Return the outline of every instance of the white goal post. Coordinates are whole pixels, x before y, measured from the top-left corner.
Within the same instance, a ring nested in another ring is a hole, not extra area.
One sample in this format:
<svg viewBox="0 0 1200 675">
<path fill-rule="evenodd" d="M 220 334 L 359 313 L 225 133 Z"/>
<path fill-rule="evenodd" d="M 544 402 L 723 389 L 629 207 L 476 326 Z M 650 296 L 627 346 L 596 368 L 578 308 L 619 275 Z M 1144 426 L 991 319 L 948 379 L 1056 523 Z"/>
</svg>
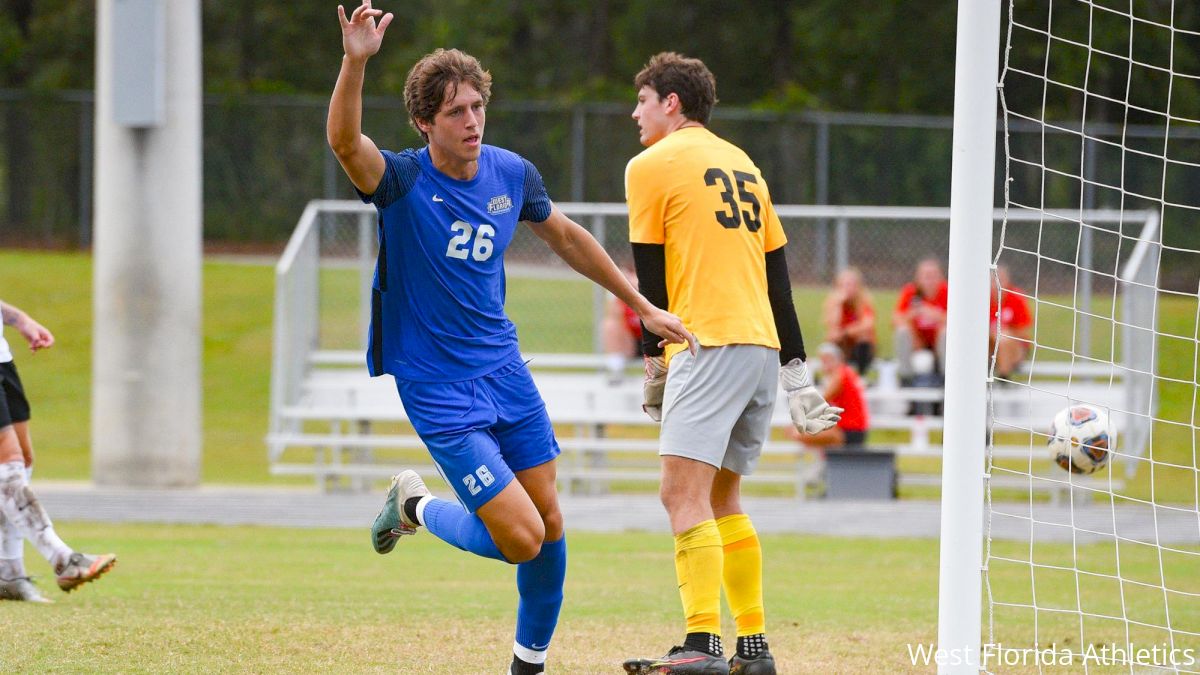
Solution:
<svg viewBox="0 0 1200 675">
<path fill-rule="evenodd" d="M 1020 671 L 1200 673 L 1200 63 L 1200 11 L 1193 3 L 1090 0 L 959 1 L 956 60 L 939 594 L 938 667 L 941 674 Z M 1115 423 L 1105 465 L 1085 480 L 1051 463 L 1046 444 L 1055 412 L 1079 403 L 1101 408 Z M 1031 328 L 1018 332 L 999 320 L 999 338 L 990 339 L 986 309 L 997 292 L 1031 306 Z M 1027 362 L 1021 374 L 1001 373 L 999 341 L 1020 342 Z M 1049 504 L 1035 489 L 1053 483 L 1068 490 L 1066 504 Z M 1000 286 L 1009 269 L 1020 270 L 1020 283 Z M 998 206 L 1003 213 L 994 237 L 988 216 Z M 1013 460 L 1013 439 L 1027 446 L 1027 457 Z M 1002 435 L 1008 454 L 994 452 Z"/>
<path fill-rule="evenodd" d="M 956 50 L 949 264 L 949 303 L 947 315 L 946 388 L 939 578 L 939 673 L 976 673 L 980 667 L 982 581 L 981 577 L 986 421 L 986 405 L 988 274 L 991 253 L 996 115 L 996 77 L 998 73 L 1000 2 L 985 0 L 959 0 Z"/>
</svg>

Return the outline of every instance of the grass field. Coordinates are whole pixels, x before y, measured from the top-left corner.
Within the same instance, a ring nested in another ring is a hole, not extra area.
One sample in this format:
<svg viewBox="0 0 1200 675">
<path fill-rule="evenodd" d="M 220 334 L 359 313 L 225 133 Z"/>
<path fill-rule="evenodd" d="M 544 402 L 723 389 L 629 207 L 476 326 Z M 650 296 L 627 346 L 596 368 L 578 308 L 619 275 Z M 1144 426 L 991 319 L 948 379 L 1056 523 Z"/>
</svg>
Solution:
<svg viewBox="0 0 1200 675">
<path fill-rule="evenodd" d="M 3 603 L 0 621 L 8 645 L 30 645 L 30 650 L 2 650 L 0 669 L 6 672 L 297 672 L 501 673 L 507 664 L 515 603 L 512 568 L 457 551 L 425 533 L 404 541 L 393 555 L 379 556 L 371 551 L 366 531 L 235 527 L 66 524 L 59 528 L 66 539 L 87 550 L 117 551 L 121 561 L 110 575 L 66 597 L 54 589 L 52 607 Z M 906 645 L 936 639 L 937 542 L 926 540 L 764 536 L 769 636 L 784 673 L 851 673 L 932 672 L 911 666 Z M 658 653 L 682 637 L 669 538 L 657 534 L 572 534 L 565 606 L 552 652 L 557 674 L 617 673 L 622 657 Z M 1077 645 L 1078 619 L 1042 613 L 1038 632 L 1044 644 Z M 1028 596 L 1029 573 L 1013 569 L 993 572 L 992 586 L 1002 598 Z M 1126 579 L 1149 579 L 1159 574 L 1156 557 L 1148 554 L 1121 556 Z M 1130 619 L 1161 620 L 1162 595 L 1126 598 Z M 1181 598 L 1171 601 L 1173 626 L 1200 626 L 1200 607 Z M 1085 608 L 1110 611 L 1117 595 L 1092 582 L 1083 588 Z M 1099 570 L 1112 551 L 1101 544 L 1077 549 L 1080 568 Z M 1042 607 L 1075 606 L 1074 582 L 1064 578 L 1056 595 L 1038 600 Z M 1198 591 L 1200 579 L 1182 577 L 1189 567 L 1168 563 L 1165 568 L 1174 589 Z M 1039 562 L 1063 563 L 1073 555 L 1068 545 L 1038 547 Z M 1090 626 L 1089 637 L 1122 640 L 1124 636 Z M 1017 632 L 1033 630 L 1030 616 L 1007 623 Z M 30 549 L 29 565 L 34 575 L 48 573 Z M 1158 636 L 1135 629 L 1134 642 L 1159 642 Z M 1088 587 L 1105 597 L 1089 607 Z M 1048 578 L 1038 580 L 1040 593 L 1053 586 Z M 1015 544 L 1005 554 L 1021 556 Z"/>
<path fill-rule="evenodd" d="M 32 645 L 28 651 L 3 650 L 2 672 L 316 672 L 502 673 L 510 646 L 514 600 L 511 569 L 455 551 L 424 535 L 405 541 L 402 553 L 382 558 L 370 551 L 365 531 L 59 523 L 63 537 L 83 550 L 119 552 L 122 561 L 111 576 L 45 608 L 3 602 L 0 627 L 10 644 Z M 938 543 L 924 540 L 772 536 L 764 538 L 772 646 L 787 673 L 931 672 L 911 665 L 906 645 L 935 640 Z M 1123 615 L 1135 622 L 1161 625 L 1169 608 L 1172 626 L 1200 627 L 1200 582 L 1192 554 L 1121 544 L 1119 572 L 1126 584 L 1113 584 L 1113 546 L 998 544 L 989 582 L 997 598 L 1022 603 L 1033 601 L 1050 611 L 997 608 L 998 640 L 1028 645 L 1035 619 L 1040 642 L 1078 648 L 1079 620 L 1056 609 Z M 628 654 L 653 655 L 679 639 L 679 613 L 669 537 L 643 534 L 605 535 L 573 533 L 566 605 L 553 651 L 558 673 L 614 673 Z M 273 281 L 270 266 L 207 262 L 204 271 L 204 481 L 269 483 L 263 439 L 266 430 Z M 0 297 L 27 309 L 54 329 L 59 341 L 52 351 L 34 356 L 17 352 L 21 370 L 34 399 L 39 479 L 82 479 L 89 476 L 91 261 L 85 254 L 0 251 Z M 585 283 L 510 279 L 509 307 L 527 351 L 586 351 L 590 346 L 590 287 Z M 1128 494 L 1186 503 L 1195 499 L 1195 470 L 1143 471 L 1127 488 Z M 1160 424 L 1155 431 L 1154 458 L 1194 467 L 1192 430 L 1182 424 Z M 1159 362 L 1163 373 L 1194 380 L 1195 340 L 1161 340 Z M 322 340 L 349 348 L 359 335 L 354 306 L 333 304 Z M 1160 331 L 1194 336 L 1196 302 L 1171 298 L 1162 304 Z M 1194 387 L 1164 386 L 1159 415 L 1171 420 L 1195 419 Z M 1088 624 L 1088 640 L 1125 641 L 1124 623 Z M 323 287 L 353 293 L 353 276 L 331 271 L 322 280 Z M 1161 643 L 1161 632 L 1135 625 L 1131 637 L 1139 643 Z M 797 305 L 811 308 L 819 302 L 822 289 L 797 289 Z M 47 591 L 48 570 L 30 549 L 30 567 Z M 806 335 L 819 335 L 813 312 L 800 313 Z M 890 333 L 881 330 L 881 353 L 890 353 Z M 886 309 L 895 296 L 879 292 L 876 303 Z"/>
<path fill-rule="evenodd" d="M 274 280 L 271 266 L 210 262 L 204 266 L 204 481 L 228 483 L 306 481 L 269 477 L 263 440 L 267 427 Z M 59 343 L 49 352 L 33 356 L 18 354 L 20 369 L 33 397 L 39 477 L 81 480 L 89 475 L 91 344 L 91 258 L 84 253 L 0 252 L 0 297 L 30 311 L 55 331 Z M 1178 337 L 1160 339 L 1158 358 L 1160 374 L 1180 381 L 1160 381 L 1160 417 L 1175 422 L 1156 425 L 1153 442 L 1154 459 L 1185 468 L 1160 465 L 1154 473 L 1143 469 L 1125 488 L 1126 495 L 1142 499 L 1195 503 L 1197 488 L 1194 451 L 1199 438 L 1188 423 L 1200 417 L 1200 405 L 1195 396 L 1195 300 L 1174 296 L 1162 299 L 1159 330 Z M 509 280 L 508 307 L 526 351 L 590 351 L 592 286 L 584 280 L 553 281 L 513 278 Z M 346 297 L 350 302 L 327 302 L 322 308 L 322 345 L 353 349 L 361 335 L 356 298 L 357 274 L 351 270 L 324 271 L 321 282 L 327 297 Z M 825 289 L 797 288 L 794 293 L 805 336 L 813 343 L 821 333 L 816 311 Z M 1038 341 L 1067 348 L 1073 339 L 1070 322 L 1046 315 Z M 1113 352 L 1110 330 L 1094 330 L 1094 354 L 1103 355 Z M 909 471 L 937 471 L 938 461 L 905 459 L 900 468 Z M 891 354 L 891 331 L 885 319 L 880 322 L 879 352 Z M 874 294 L 882 317 L 894 303 L 895 293 L 884 290 Z M 909 495 L 936 497 L 936 488 L 913 488 Z M 1100 301 L 1095 309 L 1101 316 L 1113 310 Z"/>
<path fill-rule="evenodd" d="M 365 531 L 177 526 L 166 527 L 72 523 L 59 528 L 66 538 L 88 549 L 117 551 L 122 559 L 111 575 L 66 597 L 54 590 L 57 605 L 46 607 L 6 603 L 1 606 L 6 644 L 34 645 L 30 651 L 4 649 L 4 672 L 299 672 L 502 673 L 510 656 L 515 597 L 513 568 L 453 550 L 427 534 L 408 539 L 386 558 L 370 550 Z M 788 673 L 881 672 L 902 669 L 906 642 L 930 640 L 935 613 L 936 549 L 931 542 L 765 537 L 772 645 Z M 669 538 L 655 535 L 590 535 L 571 533 L 566 601 L 552 652 L 556 673 L 617 673 L 623 657 L 660 653 L 682 637 Z M 886 596 L 862 592 L 863 579 L 891 578 Z M 30 565 L 35 575 L 43 565 L 31 551 Z"/>
</svg>

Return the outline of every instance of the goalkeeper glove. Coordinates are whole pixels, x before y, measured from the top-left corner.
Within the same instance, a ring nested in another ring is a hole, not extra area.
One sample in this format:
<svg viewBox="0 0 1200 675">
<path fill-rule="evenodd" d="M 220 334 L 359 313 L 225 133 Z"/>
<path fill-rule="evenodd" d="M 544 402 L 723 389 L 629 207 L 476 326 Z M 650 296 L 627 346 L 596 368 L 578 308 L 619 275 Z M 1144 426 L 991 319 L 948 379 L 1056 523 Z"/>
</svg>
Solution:
<svg viewBox="0 0 1200 675">
<path fill-rule="evenodd" d="M 657 356 L 645 356 L 644 359 L 646 376 L 643 387 L 644 399 L 643 410 L 656 422 L 660 422 L 662 417 L 662 406 L 667 374 L 667 366 L 663 355 Z"/>
<path fill-rule="evenodd" d="M 793 423 L 801 433 L 815 434 L 833 427 L 840 419 L 843 409 L 829 405 L 813 385 L 812 380 L 806 365 L 801 359 L 796 358 L 780 368 L 780 382 L 788 398 L 788 406 Z"/>
</svg>

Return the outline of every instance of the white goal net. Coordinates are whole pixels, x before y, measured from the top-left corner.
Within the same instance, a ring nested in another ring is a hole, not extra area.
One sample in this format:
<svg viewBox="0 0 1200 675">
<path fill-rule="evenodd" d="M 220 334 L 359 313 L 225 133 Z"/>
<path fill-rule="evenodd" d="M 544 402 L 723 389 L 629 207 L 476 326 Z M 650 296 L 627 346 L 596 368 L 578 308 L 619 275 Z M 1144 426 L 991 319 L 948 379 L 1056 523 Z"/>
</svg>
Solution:
<svg viewBox="0 0 1200 675">
<path fill-rule="evenodd" d="M 1009 216 L 996 233 L 992 284 L 999 296 L 1000 337 L 991 348 L 984 565 L 983 669 L 994 672 L 1200 672 L 1200 494 L 1198 372 L 1200 365 L 1200 3 L 1163 0 L 1012 0 L 1004 13 L 1000 84 L 1003 207 Z M 1047 445 L 1056 412 L 1084 403 L 1108 413 L 1117 430 L 1108 465 L 1089 475 L 1071 473 L 1053 463 Z M 1029 323 L 1022 326 L 1020 304 L 1029 310 Z"/>
</svg>

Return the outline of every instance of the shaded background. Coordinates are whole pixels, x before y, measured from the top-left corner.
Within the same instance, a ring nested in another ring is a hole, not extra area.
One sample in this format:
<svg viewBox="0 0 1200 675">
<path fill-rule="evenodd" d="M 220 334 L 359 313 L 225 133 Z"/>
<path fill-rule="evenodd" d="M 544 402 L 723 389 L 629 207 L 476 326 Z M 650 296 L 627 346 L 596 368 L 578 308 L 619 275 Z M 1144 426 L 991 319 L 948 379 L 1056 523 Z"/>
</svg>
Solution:
<svg viewBox="0 0 1200 675">
<path fill-rule="evenodd" d="M 669 48 L 705 59 L 717 76 L 720 99 L 713 130 L 745 148 L 768 177 L 776 203 L 947 205 L 949 190 L 955 8 L 953 3 L 876 3 L 859 0 L 776 1 L 667 3 L 634 0 L 581 3 L 560 0 L 381 3 L 396 15 L 381 52 L 369 65 L 364 130 L 385 147 L 420 144 L 408 127 L 400 93 L 409 66 L 437 46 L 458 46 L 478 56 L 496 78 L 487 141 L 519 151 L 538 165 L 555 200 L 622 201 L 623 166 L 639 149 L 631 120 L 631 79 L 650 54 Z M 205 239 L 212 248 L 278 251 L 309 198 L 353 196 L 324 142 L 324 115 L 341 54 L 334 3 L 276 3 L 242 0 L 203 3 Z M 1013 193 L 1037 195 L 1056 207 L 1159 207 L 1129 194 L 1200 204 L 1200 182 L 1190 171 L 1164 171 L 1163 163 L 1109 151 L 1104 139 L 1163 153 L 1168 130 L 1161 116 L 1137 111 L 1137 102 L 1160 110 L 1168 97 L 1175 117 L 1200 119 L 1200 72 L 1200 41 L 1180 32 L 1173 41 L 1155 38 L 1155 27 L 1129 22 L 1079 3 L 1054 4 L 1054 41 L 1037 34 L 1050 20 L 1043 1 L 1016 2 L 1019 24 L 1010 63 L 1038 76 L 1008 75 L 1008 104 L 1038 120 L 1063 120 L 1059 131 L 1020 118 L 1008 120 L 1014 155 L 1054 157 L 1060 171 L 1110 184 L 1123 180 L 1124 191 L 1091 187 L 1086 180 L 1044 182 L 1042 170 L 1013 173 Z M 58 2 L 0 1 L 0 245 L 87 248 L 91 243 L 94 5 L 83 0 Z M 1200 25 L 1200 6 L 1149 0 L 1138 3 L 1138 15 L 1185 28 Z M 1169 128 L 1170 156 L 1184 162 L 1200 159 L 1200 128 L 1176 119 Z M 1200 239 L 1200 221 L 1181 211 L 1167 228 L 1181 238 L 1171 245 L 1195 248 Z M 1103 55 L 1131 50 L 1138 65 Z M 1166 77 L 1153 65 L 1166 64 L 1182 76 Z M 1082 124 L 1091 140 L 1085 154 L 1078 132 Z M 1172 285 L 1195 286 L 1188 274 Z"/>
</svg>

